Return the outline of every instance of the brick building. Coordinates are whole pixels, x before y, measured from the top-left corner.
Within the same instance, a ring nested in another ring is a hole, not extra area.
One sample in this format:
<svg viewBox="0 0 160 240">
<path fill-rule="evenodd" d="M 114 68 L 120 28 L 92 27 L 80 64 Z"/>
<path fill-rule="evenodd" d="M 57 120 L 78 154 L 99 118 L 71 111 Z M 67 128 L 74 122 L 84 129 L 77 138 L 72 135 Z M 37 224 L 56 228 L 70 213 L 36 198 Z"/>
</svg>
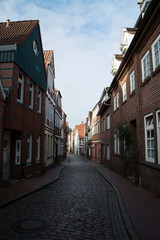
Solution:
<svg viewBox="0 0 160 240">
<path fill-rule="evenodd" d="M 7 168 L 7 167 L 3 161 L 3 123 L 4 107 L 6 97 L 4 92 L 3 89 L 2 83 L 1 81 L 1 77 L 0 80 L 0 183 L 4 181 L 9 177 L 5 175 L 5 168 Z"/>
<path fill-rule="evenodd" d="M 63 143 L 62 138 L 62 97 L 60 91 L 57 89 L 55 89 L 55 137 L 54 150 L 54 154 L 55 162 L 56 164 L 61 162 L 63 153 L 61 152 L 63 151 L 62 147 Z"/>
<path fill-rule="evenodd" d="M 45 99 L 45 122 L 44 141 L 44 167 L 49 168 L 54 166 L 55 165 L 54 152 L 54 148 L 55 124 L 55 81 L 54 83 L 55 76 L 54 59 L 53 50 L 43 51 L 44 56 L 44 60 L 47 78 L 47 89 Z"/>
<path fill-rule="evenodd" d="M 83 120 L 80 125 L 76 125 L 74 131 L 75 132 L 74 139 L 74 153 L 77 155 L 81 155 L 85 154 L 84 141 L 84 127 Z"/>
<path fill-rule="evenodd" d="M 109 88 L 104 88 L 102 95 L 100 99 L 101 104 L 100 105 L 97 115 L 100 116 L 100 134 L 101 152 L 101 163 L 105 166 L 111 168 L 110 154 L 111 142 L 111 132 L 110 113 L 110 97 L 108 93 Z"/>
<path fill-rule="evenodd" d="M 0 23 L 0 73 L 3 86 L 8 95 L 5 106 L 4 117 L 3 161 L 7 162 L 9 164 L 10 170 L 8 168 L 8 174 L 11 179 L 20 179 L 29 177 L 41 173 L 43 170 L 44 135 L 44 115 L 46 83 L 46 78 L 40 30 L 39 22 L 38 20 L 34 20 L 11 22 L 8 19 L 7 22 Z"/>
<path fill-rule="evenodd" d="M 150 1 L 144 1 L 141 8 L 141 13 L 135 25 L 137 30 L 134 37 L 126 50 L 124 57 L 114 77 L 109 90 L 111 97 L 111 139 L 112 143 L 111 148 L 111 161 L 112 169 L 120 173 L 134 178 L 137 183 L 142 184 L 145 188 L 158 195 L 159 195 L 160 169 L 159 171 L 160 157 L 160 96 L 159 92 L 160 86 L 160 4 L 158 0 L 154 0 Z M 128 153 L 128 157 L 126 160 L 126 151 Z M 137 157 L 135 153 L 137 148 Z M 127 142 L 128 138 L 131 142 Z"/>
</svg>

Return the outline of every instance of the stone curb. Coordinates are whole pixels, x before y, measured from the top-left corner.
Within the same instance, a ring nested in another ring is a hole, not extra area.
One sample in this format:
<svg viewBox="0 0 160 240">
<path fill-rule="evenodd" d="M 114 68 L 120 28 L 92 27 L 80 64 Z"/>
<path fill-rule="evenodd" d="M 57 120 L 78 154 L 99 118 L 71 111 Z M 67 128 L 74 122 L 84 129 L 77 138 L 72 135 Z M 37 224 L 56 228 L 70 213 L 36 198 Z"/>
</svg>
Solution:
<svg viewBox="0 0 160 240">
<path fill-rule="evenodd" d="M 113 188 L 116 194 L 116 195 L 118 202 L 121 214 L 122 217 L 126 228 L 132 240 L 140 240 L 141 238 L 138 232 L 135 228 L 133 224 L 132 225 L 132 221 L 128 214 L 127 210 L 126 209 L 125 202 L 124 204 L 123 198 L 119 190 L 115 184 L 108 178 L 98 169 L 97 168 L 95 165 L 94 167 L 105 179 Z"/>
<path fill-rule="evenodd" d="M 29 195 L 37 191 L 46 187 L 59 179 L 61 173 L 67 165 L 62 165 L 62 168 L 59 170 L 58 175 L 59 176 L 54 177 L 56 178 L 51 181 L 48 181 L 48 183 L 44 183 L 46 184 L 40 186 L 40 187 L 35 188 L 35 189 L 25 193 L 19 195 L 14 198 L 13 198 L 1 205 L 0 204 L 0 209 L 1 209 L 15 202 L 16 201 L 28 196 Z M 69 161 L 70 160 L 66 161 L 69 162 Z"/>
<path fill-rule="evenodd" d="M 116 185 L 107 177 L 98 169 L 95 163 L 89 162 L 91 161 L 84 157 L 81 157 L 88 162 L 88 164 L 92 165 L 104 178 L 113 188 L 116 194 L 117 199 L 119 206 L 122 218 L 129 235 L 130 236 L 132 240 L 140 240 L 142 239 L 140 235 L 132 223 L 132 221 L 128 214 L 127 210 L 126 209 L 125 202 L 124 204 L 123 198 L 120 192 L 120 191 Z"/>
</svg>

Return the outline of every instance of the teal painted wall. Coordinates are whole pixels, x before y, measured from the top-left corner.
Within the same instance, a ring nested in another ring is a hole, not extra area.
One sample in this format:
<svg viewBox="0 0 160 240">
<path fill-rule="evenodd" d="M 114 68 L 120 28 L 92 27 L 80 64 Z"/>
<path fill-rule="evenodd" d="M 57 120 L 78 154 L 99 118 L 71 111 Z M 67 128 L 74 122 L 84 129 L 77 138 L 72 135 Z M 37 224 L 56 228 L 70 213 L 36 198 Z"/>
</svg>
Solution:
<svg viewBox="0 0 160 240">
<path fill-rule="evenodd" d="M 44 64 L 43 59 L 43 52 L 41 46 L 40 34 L 38 24 L 26 39 L 20 46 L 17 46 L 17 50 L 15 53 L 15 61 L 20 68 L 36 83 L 45 91 L 46 89 L 46 77 Z M 36 56 L 33 50 L 33 40 L 36 40 L 38 47 L 38 56 Z"/>
</svg>

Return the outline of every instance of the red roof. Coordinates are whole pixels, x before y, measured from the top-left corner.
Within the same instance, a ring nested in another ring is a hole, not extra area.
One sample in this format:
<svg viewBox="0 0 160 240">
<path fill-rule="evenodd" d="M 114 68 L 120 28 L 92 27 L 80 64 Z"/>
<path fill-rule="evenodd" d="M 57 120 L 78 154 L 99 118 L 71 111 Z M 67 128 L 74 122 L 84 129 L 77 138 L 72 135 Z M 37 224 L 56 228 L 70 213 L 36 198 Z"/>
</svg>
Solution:
<svg viewBox="0 0 160 240">
<path fill-rule="evenodd" d="M 47 69 L 48 63 L 50 63 L 53 53 L 53 50 L 45 50 L 47 51 L 43 51 L 44 59 L 45 66 Z"/>
<path fill-rule="evenodd" d="M 80 125 L 76 125 L 75 128 L 78 129 L 79 138 L 84 138 L 84 126 L 83 121 Z"/>
<path fill-rule="evenodd" d="M 34 29 L 37 24 L 39 24 L 39 20 L 26 20 L 24 21 L 8 22 L 8 26 L 7 27 L 7 22 L 1 22 L 0 25 L 0 45 L 11 45 L 16 43 L 19 44 L 23 42 L 27 37 L 32 30 Z"/>
</svg>

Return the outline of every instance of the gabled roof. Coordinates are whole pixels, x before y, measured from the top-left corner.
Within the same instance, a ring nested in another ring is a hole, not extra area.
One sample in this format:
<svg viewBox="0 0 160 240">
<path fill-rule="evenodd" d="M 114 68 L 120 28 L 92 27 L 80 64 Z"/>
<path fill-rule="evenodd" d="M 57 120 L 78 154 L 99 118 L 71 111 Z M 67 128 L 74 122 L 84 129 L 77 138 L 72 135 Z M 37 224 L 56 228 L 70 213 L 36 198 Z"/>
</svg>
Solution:
<svg viewBox="0 0 160 240">
<path fill-rule="evenodd" d="M 59 94 L 62 99 L 62 97 L 61 92 L 57 89 L 55 87 L 55 92 L 56 98 L 58 94 Z"/>
<path fill-rule="evenodd" d="M 45 50 L 44 52 L 43 50 L 44 58 L 45 68 L 47 68 L 48 64 L 50 64 L 53 53 L 53 50 Z"/>
<path fill-rule="evenodd" d="M 38 20 L 26 20 L 24 21 L 20 21 L 12 22 L 8 21 L 8 25 L 6 22 L 1 22 L 0 25 L 0 45 L 11 45 L 16 44 L 14 43 L 20 44 L 26 39 L 29 34 L 39 22 Z"/>
</svg>

